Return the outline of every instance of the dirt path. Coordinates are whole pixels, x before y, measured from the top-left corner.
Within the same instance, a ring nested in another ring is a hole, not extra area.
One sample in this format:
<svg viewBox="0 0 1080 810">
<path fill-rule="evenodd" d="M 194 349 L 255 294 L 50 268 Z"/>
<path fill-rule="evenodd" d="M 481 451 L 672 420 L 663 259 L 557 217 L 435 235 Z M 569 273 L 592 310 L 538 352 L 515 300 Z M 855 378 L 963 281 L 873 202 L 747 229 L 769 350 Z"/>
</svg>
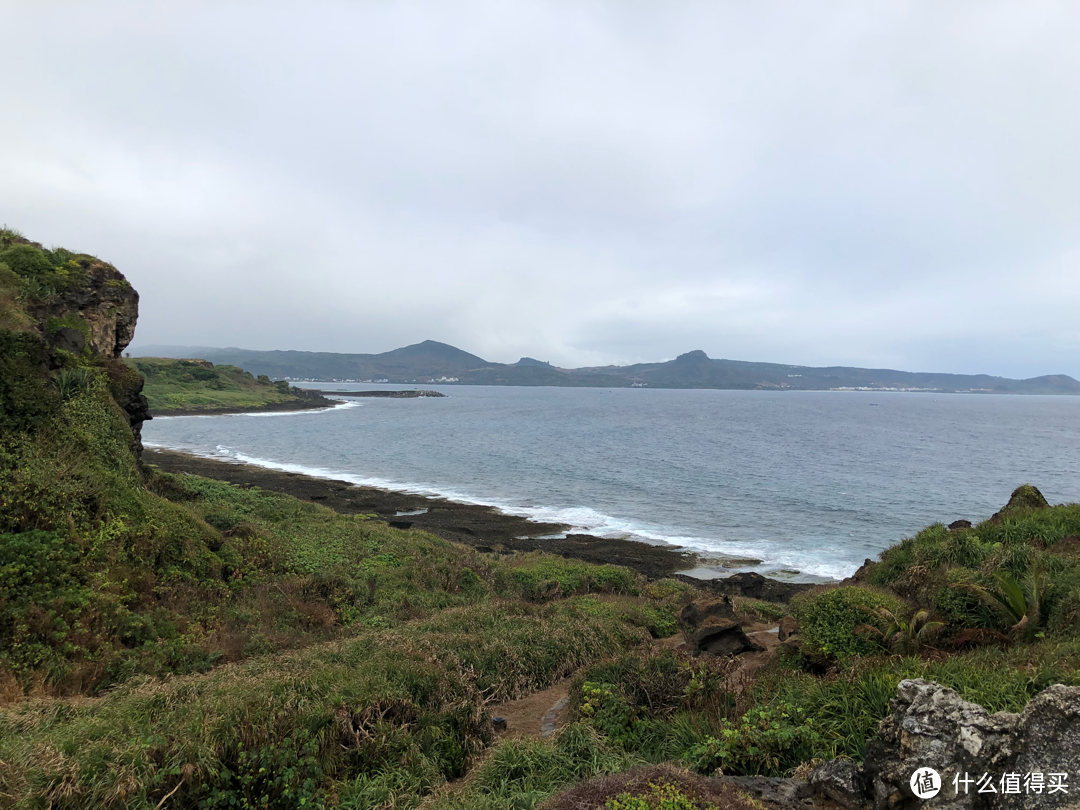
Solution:
<svg viewBox="0 0 1080 810">
<path fill-rule="evenodd" d="M 514 738 L 550 736 L 561 723 L 568 699 L 570 682 L 569 678 L 558 682 L 547 689 L 532 694 L 524 698 L 490 707 L 490 716 L 505 718 L 507 726 L 506 731 L 499 734 L 502 739 Z"/>
<path fill-rule="evenodd" d="M 565 710 L 568 703 L 571 679 L 567 678 L 545 689 L 518 700 L 510 701 L 490 707 L 490 715 L 494 718 L 503 718 L 506 722 L 506 730 L 498 735 L 503 739 L 510 739 L 526 737 L 548 737 L 565 724 Z M 749 677 L 765 662 L 779 643 L 776 633 L 770 633 L 765 624 L 747 634 L 759 644 L 766 648 L 765 652 L 748 654 L 742 657 L 743 665 L 732 677 L 740 676 Z M 684 644 L 680 634 L 668 638 L 654 640 L 653 647 L 659 649 L 673 649 Z"/>
</svg>

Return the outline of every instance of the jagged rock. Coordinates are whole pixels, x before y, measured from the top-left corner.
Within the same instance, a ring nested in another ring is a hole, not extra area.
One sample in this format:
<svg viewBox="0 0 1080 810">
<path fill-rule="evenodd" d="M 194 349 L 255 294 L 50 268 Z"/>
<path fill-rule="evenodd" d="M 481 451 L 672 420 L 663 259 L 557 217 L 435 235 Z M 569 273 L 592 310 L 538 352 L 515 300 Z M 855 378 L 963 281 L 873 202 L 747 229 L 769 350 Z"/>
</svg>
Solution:
<svg viewBox="0 0 1080 810">
<path fill-rule="evenodd" d="M 960 529 L 968 529 L 972 528 L 972 521 L 964 519 L 960 519 L 948 524 L 948 528 L 951 532 Z"/>
<path fill-rule="evenodd" d="M 783 642 L 792 636 L 798 633 L 798 625 L 796 620 L 791 616 L 784 616 L 779 620 L 778 637 L 779 641 Z"/>
<path fill-rule="evenodd" d="M 680 618 L 687 641 L 692 647 L 702 652 L 718 656 L 737 655 L 744 652 L 761 650 L 762 648 L 747 637 L 735 615 L 731 600 L 726 597 L 713 599 L 701 599 L 690 603 L 680 612 Z"/>
<path fill-rule="evenodd" d="M 1042 692 L 1029 702 L 1019 717 L 1018 733 L 1007 742 L 1010 755 L 1010 770 L 1024 774 L 1037 771 L 1047 773 L 1068 773 L 1070 782 L 1069 793 L 1075 803 L 1080 795 L 1080 732 L 1080 687 L 1068 687 L 1056 683 Z M 1025 796 L 1025 801 L 1014 805 L 1027 810 L 1039 807 L 1057 807 L 1066 805 L 1065 795 L 1058 793 L 1053 795 L 1062 801 L 1055 805 L 1050 794 Z"/>
<path fill-rule="evenodd" d="M 861 766 L 851 760 L 832 760 L 817 767 L 810 773 L 808 781 L 812 791 L 827 797 L 845 808 L 860 808 L 864 806 L 864 795 L 866 791 L 865 775 Z"/>
<path fill-rule="evenodd" d="M 701 589 L 727 596 L 740 596 L 752 599 L 788 604 L 793 596 L 814 586 L 810 584 L 784 582 L 766 577 L 754 572 L 743 572 L 725 578 L 702 580 L 680 575 L 676 578 L 690 583 Z"/>
<path fill-rule="evenodd" d="M 145 381 L 141 374 L 118 359 L 114 359 L 107 366 L 111 394 L 124 413 L 132 430 L 133 438 L 132 449 L 140 460 L 144 449 L 141 439 L 141 430 L 143 422 L 152 419 L 147 399 L 142 393 Z"/>
<path fill-rule="evenodd" d="M 852 774 L 850 791 L 845 780 L 823 776 L 809 781 L 819 793 L 856 808 L 863 802 L 877 810 L 914 810 L 918 808 L 947 808 L 951 810 L 986 810 L 1064 808 L 1076 802 L 1077 784 L 1068 785 L 1070 792 L 1049 792 L 1050 773 L 1067 774 L 1066 783 L 1080 772 L 1080 687 L 1052 686 L 1033 698 L 1021 714 L 1002 712 L 992 714 L 939 684 L 917 679 L 900 681 L 891 714 L 880 722 L 878 736 L 868 742 L 865 762 L 860 774 Z M 940 791 L 935 797 L 920 799 L 911 789 L 912 773 L 930 767 L 940 775 Z M 1028 773 L 1043 773 L 1047 784 L 1040 793 L 1025 791 L 1023 780 Z M 1019 774 L 1019 792 L 1002 793 L 1006 774 Z M 997 793 L 979 792 L 978 780 L 987 774 Z M 965 793 L 963 779 L 972 779 Z"/>
<path fill-rule="evenodd" d="M 1014 490 L 1010 497 L 1009 502 L 989 519 L 992 523 L 1001 523 L 1005 518 L 1022 514 L 1033 509 L 1044 508 L 1050 506 L 1042 494 L 1034 485 L 1024 484 Z"/>
</svg>

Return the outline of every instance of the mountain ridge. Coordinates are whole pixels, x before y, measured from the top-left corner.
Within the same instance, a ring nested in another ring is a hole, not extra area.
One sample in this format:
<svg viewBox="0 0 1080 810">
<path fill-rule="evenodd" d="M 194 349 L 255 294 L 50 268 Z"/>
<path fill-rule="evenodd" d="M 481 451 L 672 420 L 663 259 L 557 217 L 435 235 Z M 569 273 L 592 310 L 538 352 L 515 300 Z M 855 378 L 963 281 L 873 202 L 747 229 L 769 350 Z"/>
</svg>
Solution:
<svg viewBox="0 0 1080 810">
<path fill-rule="evenodd" d="M 522 386 L 696 388 L 731 390 L 907 390 L 948 392 L 1080 395 L 1080 382 L 1065 374 L 1044 375 L 1027 379 L 1012 379 L 994 375 L 923 372 L 839 366 L 816 367 L 788 364 L 710 358 L 702 349 L 691 350 L 667 361 L 570 369 L 560 368 L 526 357 L 513 364 L 491 362 L 446 343 L 429 340 L 377 354 L 318 352 L 156 345 L 132 351 L 135 357 L 155 356 L 202 359 L 241 367 L 254 374 L 265 374 L 279 379 L 337 381 L 384 381 L 392 383 L 455 383 Z"/>
</svg>

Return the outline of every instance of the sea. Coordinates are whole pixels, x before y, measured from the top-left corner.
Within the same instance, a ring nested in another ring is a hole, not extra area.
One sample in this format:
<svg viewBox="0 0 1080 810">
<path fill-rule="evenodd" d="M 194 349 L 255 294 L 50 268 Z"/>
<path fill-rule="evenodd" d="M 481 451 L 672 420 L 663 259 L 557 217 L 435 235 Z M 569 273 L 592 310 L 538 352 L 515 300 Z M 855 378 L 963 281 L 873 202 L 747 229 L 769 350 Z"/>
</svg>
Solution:
<svg viewBox="0 0 1080 810">
<path fill-rule="evenodd" d="M 804 392 L 516 387 L 429 385 L 445 398 L 343 400 L 333 409 L 287 413 L 154 418 L 143 427 L 144 444 L 371 486 L 493 506 L 510 514 L 568 525 L 570 532 L 680 546 L 698 553 L 702 562 L 693 574 L 708 578 L 749 570 L 797 582 L 842 579 L 885 548 L 935 522 L 986 519 L 1005 504 L 1016 485 L 1034 483 L 1052 503 L 1080 501 L 1080 397 L 876 392 Z M 308 387 L 342 390 L 400 389 L 406 386 L 323 383 Z"/>
</svg>

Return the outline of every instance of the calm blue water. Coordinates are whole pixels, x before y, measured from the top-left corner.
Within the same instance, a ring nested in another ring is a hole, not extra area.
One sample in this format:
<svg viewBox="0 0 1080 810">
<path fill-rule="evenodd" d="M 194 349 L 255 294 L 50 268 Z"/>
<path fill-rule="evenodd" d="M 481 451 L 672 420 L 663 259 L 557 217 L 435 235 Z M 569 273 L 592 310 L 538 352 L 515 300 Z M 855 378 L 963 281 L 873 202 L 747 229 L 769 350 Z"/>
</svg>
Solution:
<svg viewBox="0 0 1080 810">
<path fill-rule="evenodd" d="M 581 389 L 443 386 L 447 399 L 355 400 L 333 410 L 292 414 L 159 418 L 144 425 L 145 443 L 368 484 L 493 505 L 512 513 L 573 525 L 577 531 L 687 546 L 715 560 L 706 569 L 719 566 L 806 578 L 847 576 L 866 558 L 935 521 L 985 519 L 1004 504 L 1017 484 L 1032 482 L 1053 502 L 1080 501 L 1080 397 L 620 389 Z M 327 387 L 359 389 L 379 386 L 323 384 Z"/>
</svg>

